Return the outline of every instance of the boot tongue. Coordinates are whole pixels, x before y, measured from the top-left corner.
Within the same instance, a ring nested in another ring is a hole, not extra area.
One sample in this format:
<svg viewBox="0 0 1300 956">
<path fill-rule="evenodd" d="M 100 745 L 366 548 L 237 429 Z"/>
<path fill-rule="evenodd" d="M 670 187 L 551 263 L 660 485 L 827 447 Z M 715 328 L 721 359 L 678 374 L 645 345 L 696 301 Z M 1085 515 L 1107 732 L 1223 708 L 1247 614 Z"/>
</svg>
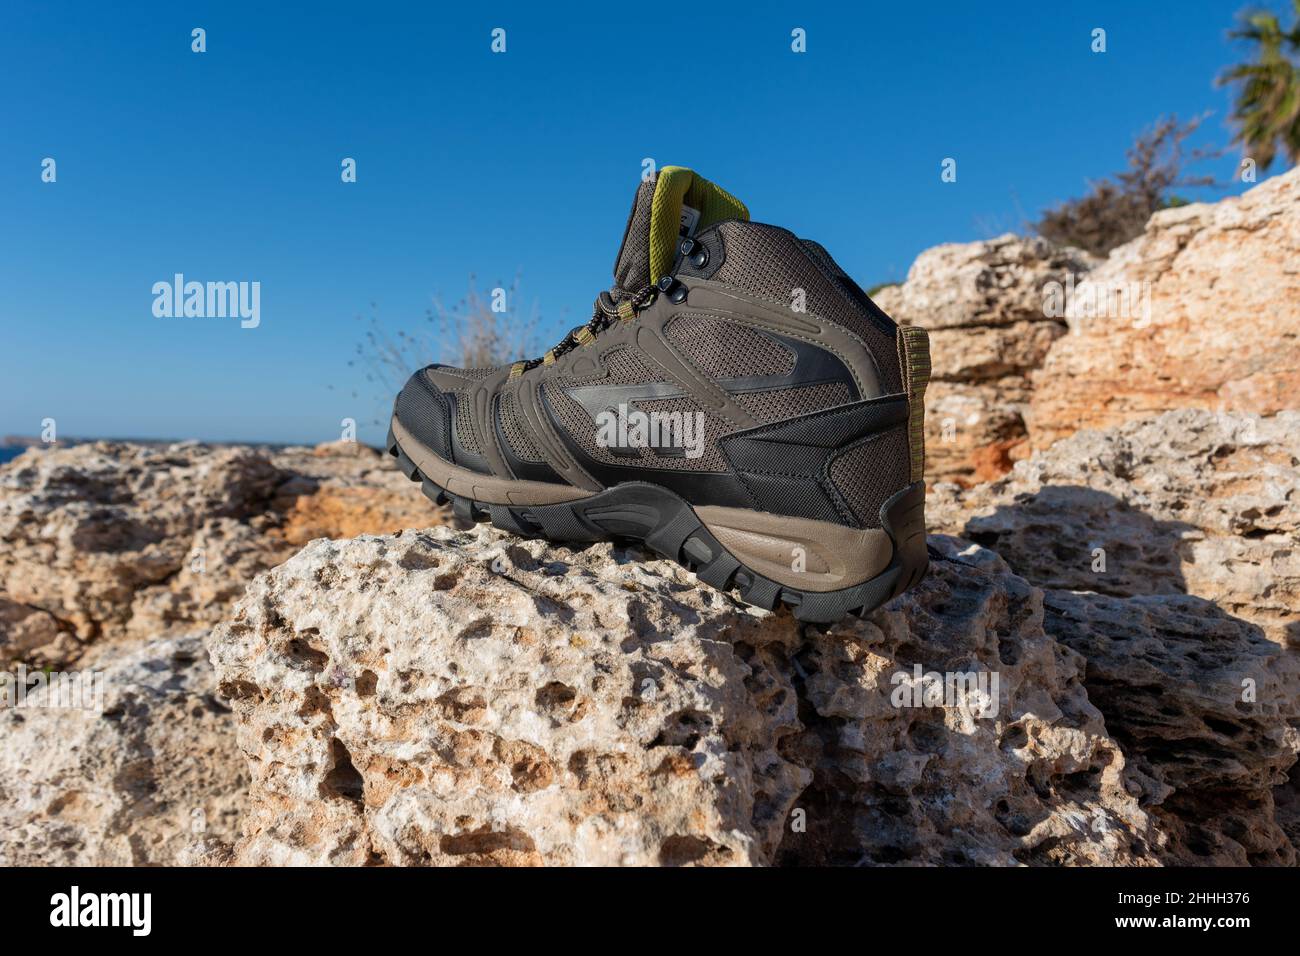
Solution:
<svg viewBox="0 0 1300 956">
<path fill-rule="evenodd" d="M 744 204 L 723 189 L 686 168 L 666 165 L 652 178 L 641 183 L 636 194 L 623 241 L 614 268 L 615 290 L 631 293 L 654 283 L 672 268 L 680 237 L 694 234 L 717 222 L 729 219 L 749 220 L 749 214 Z"/>
</svg>

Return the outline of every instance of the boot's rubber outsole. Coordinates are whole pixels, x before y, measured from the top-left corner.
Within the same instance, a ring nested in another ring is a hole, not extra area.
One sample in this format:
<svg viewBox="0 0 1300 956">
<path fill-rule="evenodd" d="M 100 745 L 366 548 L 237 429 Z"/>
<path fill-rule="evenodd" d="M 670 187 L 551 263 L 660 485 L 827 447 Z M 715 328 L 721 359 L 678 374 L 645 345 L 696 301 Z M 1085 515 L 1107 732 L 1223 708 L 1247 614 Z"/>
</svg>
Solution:
<svg viewBox="0 0 1300 956">
<path fill-rule="evenodd" d="M 560 543 L 631 539 L 643 542 L 648 548 L 694 572 L 700 580 L 722 591 L 736 591 L 744 602 L 768 610 L 787 604 L 798 621 L 830 625 L 853 613 L 862 617 L 919 582 L 929 566 L 924 524 L 925 483 L 917 482 L 899 491 L 882 505 L 879 519 L 893 546 L 893 555 L 884 570 L 856 586 L 830 591 L 807 591 L 776 582 L 746 566 L 716 540 L 688 502 L 663 486 L 642 482 L 626 482 L 572 502 L 527 506 L 484 503 L 450 492 L 431 481 L 401 447 L 390 426 L 385 446 L 408 479 L 421 482 L 423 493 L 436 504 L 450 503 L 456 516 L 471 522 L 490 521 L 496 528 L 525 537 L 540 537 Z"/>
</svg>

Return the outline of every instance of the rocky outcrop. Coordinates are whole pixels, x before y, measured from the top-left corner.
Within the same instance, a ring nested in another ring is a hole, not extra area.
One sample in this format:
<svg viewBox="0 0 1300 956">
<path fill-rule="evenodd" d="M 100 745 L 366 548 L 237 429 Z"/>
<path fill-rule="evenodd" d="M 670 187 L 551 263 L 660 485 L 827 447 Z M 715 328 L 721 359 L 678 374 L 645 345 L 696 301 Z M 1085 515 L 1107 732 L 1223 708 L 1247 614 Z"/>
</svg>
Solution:
<svg viewBox="0 0 1300 956">
<path fill-rule="evenodd" d="M 444 528 L 313 542 L 275 570 L 265 566 L 308 535 L 401 520 L 402 500 L 435 517 L 408 483 L 370 453 L 94 446 L 45 453 L 0 503 L 13 549 L 0 555 L 6 581 L 35 581 L 36 554 L 47 553 L 53 570 L 40 604 L 0 596 L 0 625 L 11 660 L 62 661 L 105 679 L 105 706 L 87 713 L 43 705 L 37 688 L 23 707 L 0 708 L 0 828 L 17 836 L 0 851 L 2 863 L 792 864 L 1292 864 L 1300 806 L 1294 782 L 1300 679 L 1294 652 L 1300 413 L 1263 418 L 1186 410 L 1102 432 L 1083 431 L 977 489 L 938 484 L 929 497 L 930 524 L 976 540 L 932 536 L 932 571 L 919 587 L 871 616 L 820 632 L 738 604 L 678 566 L 606 544 L 575 551 L 480 528 L 463 533 Z M 170 577 L 139 585 L 132 562 L 178 561 Z M 226 616 L 207 641 L 217 677 L 199 647 L 207 614 Z M 64 615 L 70 606 L 92 625 L 83 635 Z M 114 616 L 115 579 L 130 605 Z"/>
<path fill-rule="evenodd" d="M 0 470 L 0 653 L 5 660 L 60 667 L 74 662 L 91 642 L 120 639 L 141 640 L 218 621 L 252 576 L 281 561 L 313 536 L 341 536 L 438 523 L 441 515 L 416 494 L 385 457 L 368 448 L 349 455 L 315 455 L 309 448 L 270 452 L 247 447 L 216 448 L 195 443 L 155 446 L 103 442 L 48 450 L 32 449 Z"/>
<path fill-rule="evenodd" d="M 1187 406 L 1266 415 L 1295 406 L 1300 387 L 1300 205 L 1300 169 L 1264 181 L 1241 196 L 1168 209 L 1153 215 L 1143 234 L 1100 260 L 1074 249 L 1061 249 L 1042 239 L 1006 235 L 990 241 L 936 246 L 919 255 L 903 284 L 879 289 L 872 298 L 899 322 L 919 324 L 930 330 L 934 376 L 927 398 L 927 443 L 929 479 L 971 484 L 999 477 L 1016 461 L 1080 429 L 1103 427 Z"/>
<path fill-rule="evenodd" d="M 230 711 L 215 695 L 215 681 L 199 636 L 160 639 L 117 648 L 100 660 L 92 650 L 76 673 L 66 674 L 74 693 L 35 684 L 20 702 L 13 682 L 4 685 L 8 696 L 0 713 L 0 831 L 0 865 L 62 866 L 170 865 L 182 861 L 191 842 L 207 840 L 225 844 L 235 837 L 248 782 L 245 763 L 236 747 Z"/>
<path fill-rule="evenodd" d="M 1142 235 L 1114 251 L 1071 296 L 1066 312 L 1071 331 L 1054 345 L 1036 378 L 1028 419 L 1034 447 L 1043 448 L 1078 429 L 1102 427 L 1180 407 L 1197 407 L 1266 414 L 1295 407 L 1300 381 L 1300 168 L 1261 183 L 1240 196 L 1165 210 L 1153 215 Z"/>
<path fill-rule="evenodd" d="M 965 536 L 998 552 L 1016 572 L 1043 588 L 1093 591 L 1114 596 L 1191 594 L 1210 601 L 1230 614 L 1256 623 L 1274 642 L 1300 644 L 1300 411 L 1265 417 L 1185 409 L 1107 430 L 1085 430 L 1022 463 L 1000 480 L 968 490 L 942 484 L 932 489 L 926 507 L 931 529 Z"/>
<path fill-rule="evenodd" d="M 1021 463 L 1004 479 L 969 490 L 940 484 L 930 497 L 931 526 L 970 537 L 1000 553 L 1014 570 L 1045 590 L 1045 630 L 1087 659 L 1085 684 L 1129 758 L 1144 801 L 1171 837 L 1165 856 L 1170 862 L 1227 865 L 1294 862 L 1291 775 L 1300 743 L 1300 506 L 1300 413 L 1288 412 L 1269 418 L 1186 409 L 1104 431 L 1082 431 Z"/>
<path fill-rule="evenodd" d="M 1286 786 L 1300 745 L 1300 656 L 1270 643 L 1257 628 L 1196 597 L 1150 596 L 1121 599 L 1103 595 L 1052 590 L 1045 592 L 1045 631 L 1087 659 L 1085 683 L 1090 698 L 1105 716 L 1106 725 L 1128 755 L 1143 804 L 1170 835 L 1164 861 L 1184 865 L 1295 865 L 1298 854 L 1276 814 L 1274 788 Z"/>
<path fill-rule="evenodd" d="M 1042 364 L 1053 342 L 1067 331 L 1063 315 L 1045 307 L 1051 284 L 1072 284 L 1096 262 L 1080 250 L 1058 248 L 1045 240 L 1007 235 L 989 241 L 943 245 L 926 250 L 916 259 L 904 284 L 878 290 L 873 299 L 900 323 L 922 325 L 930 331 L 933 370 L 927 401 L 928 472 L 931 479 L 970 483 L 997 477 L 1024 454 L 1027 434 L 1024 415 L 1030 399 L 1029 374 Z"/>
<path fill-rule="evenodd" d="M 347 535 L 437 522 L 440 516 L 379 453 L 355 445 L 318 454 L 309 449 L 213 448 L 190 443 L 165 447 L 99 443 L 49 450 L 33 449 L 0 470 L 0 680 L 0 736 L 0 832 L 0 863 L 110 865 L 220 862 L 233 839 L 247 784 L 246 763 L 236 746 L 230 709 L 219 700 L 201 634 L 205 626 L 221 618 L 255 575 L 287 557 L 310 536 Z M 90 708 L 54 706 L 38 675 L 46 667 L 102 689 L 104 698 Z"/>
<path fill-rule="evenodd" d="M 1083 660 L 1043 633 L 1040 595 L 984 549 L 935 538 L 942 555 L 921 587 L 875 615 L 816 634 L 789 618 L 742 607 L 677 566 L 598 544 L 578 552 L 479 528 L 467 533 L 442 529 L 338 542 L 317 541 L 254 583 L 229 622 L 212 632 L 210 646 L 222 693 L 232 701 L 252 776 L 250 807 L 233 859 L 243 864 L 455 864 L 1074 863 L 1139 864 L 1154 861 L 1162 838 L 1125 787 L 1124 760 L 1080 684 Z M 917 672 L 983 674 L 987 698 L 971 693 L 930 700 L 906 690 Z"/>
</svg>

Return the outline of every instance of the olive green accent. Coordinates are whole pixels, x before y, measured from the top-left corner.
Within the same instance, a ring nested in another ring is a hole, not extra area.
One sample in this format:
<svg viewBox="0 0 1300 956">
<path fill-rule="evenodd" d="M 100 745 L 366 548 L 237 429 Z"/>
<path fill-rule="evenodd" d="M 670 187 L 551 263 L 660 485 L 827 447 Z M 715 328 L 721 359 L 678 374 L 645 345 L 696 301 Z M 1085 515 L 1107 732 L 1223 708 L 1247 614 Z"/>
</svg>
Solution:
<svg viewBox="0 0 1300 956">
<path fill-rule="evenodd" d="M 618 303 L 617 309 L 620 319 L 624 321 L 630 320 L 634 317 L 635 313 L 631 300 L 625 299 Z"/>
<path fill-rule="evenodd" d="M 576 334 L 575 339 L 579 344 L 585 346 L 596 338 L 589 328 L 583 327 Z"/>
<path fill-rule="evenodd" d="M 512 364 L 508 378 L 511 379 L 515 379 L 521 377 L 525 371 L 528 363 L 522 361 L 518 361 Z"/>
<path fill-rule="evenodd" d="M 717 222 L 732 219 L 749 220 L 749 214 L 745 205 L 722 188 L 684 167 L 664 166 L 659 171 L 651 204 L 650 243 L 650 280 L 652 284 L 669 272 L 675 259 L 680 236 L 681 210 L 685 204 L 699 211 L 700 217 L 696 227 L 697 232 Z"/>
<path fill-rule="evenodd" d="M 465 469 L 443 459 L 419 442 L 394 415 L 391 421 L 391 427 L 401 449 L 414 463 L 425 477 L 448 492 L 483 503 L 521 506 L 563 503 L 591 496 L 592 492 L 569 485 L 494 477 Z"/>
<path fill-rule="evenodd" d="M 548 350 L 543 357 L 543 364 L 546 365 L 554 364 L 556 360 L 556 357 L 553 350 Z"/>
<path fill-rule="evenodd" d="M 904 385 L 909 401 L 909 441 L 911 482 L 923 481 L 925 464 L 924 435 L 924 396 L 931 372 L 928 335 L 924 329 L 914 326 L 900 327 L 898 336 L 900 364 L 903 373 Z"/>
<path fill-rule="evenodd" d="M 696 506 L 694 510 L 702 522 L 721 544 L 746 566 L 779 584 L 810 592 L 827 592 L 855 586 L 876 576 L 888 566 L 893 554 L 893 544 L 888 533 L 881 529 L 857 529 L 821 521 L 777 515 L 765 512 L 718 506 Z"/>
</svg>

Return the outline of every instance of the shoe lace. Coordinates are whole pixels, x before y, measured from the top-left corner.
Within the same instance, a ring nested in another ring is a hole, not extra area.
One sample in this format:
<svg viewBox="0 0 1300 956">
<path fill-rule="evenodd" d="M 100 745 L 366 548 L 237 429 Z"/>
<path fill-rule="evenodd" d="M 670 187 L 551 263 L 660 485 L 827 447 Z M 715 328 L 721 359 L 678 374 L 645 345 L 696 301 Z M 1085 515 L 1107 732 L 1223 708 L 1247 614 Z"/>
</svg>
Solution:
<svg viewBox="0 0 1300 956">
<path fill-rule="evenodd" d="M 629 321 L 653 302 L 659 290 L 654 285 L 648 285 L 631 294 L 607 291 L 601 292 L 595 302 L 592 318 L 584 325 L 570 330 L 563 339 L 539 358 L 517 361 L 511 366 L 510 378 L 515 378 L 532 369 L 545 364 L 552 364 L 560 357 L 577 348 L 590 343 L 602 332 L 618 321 Z"/>
</svg>

